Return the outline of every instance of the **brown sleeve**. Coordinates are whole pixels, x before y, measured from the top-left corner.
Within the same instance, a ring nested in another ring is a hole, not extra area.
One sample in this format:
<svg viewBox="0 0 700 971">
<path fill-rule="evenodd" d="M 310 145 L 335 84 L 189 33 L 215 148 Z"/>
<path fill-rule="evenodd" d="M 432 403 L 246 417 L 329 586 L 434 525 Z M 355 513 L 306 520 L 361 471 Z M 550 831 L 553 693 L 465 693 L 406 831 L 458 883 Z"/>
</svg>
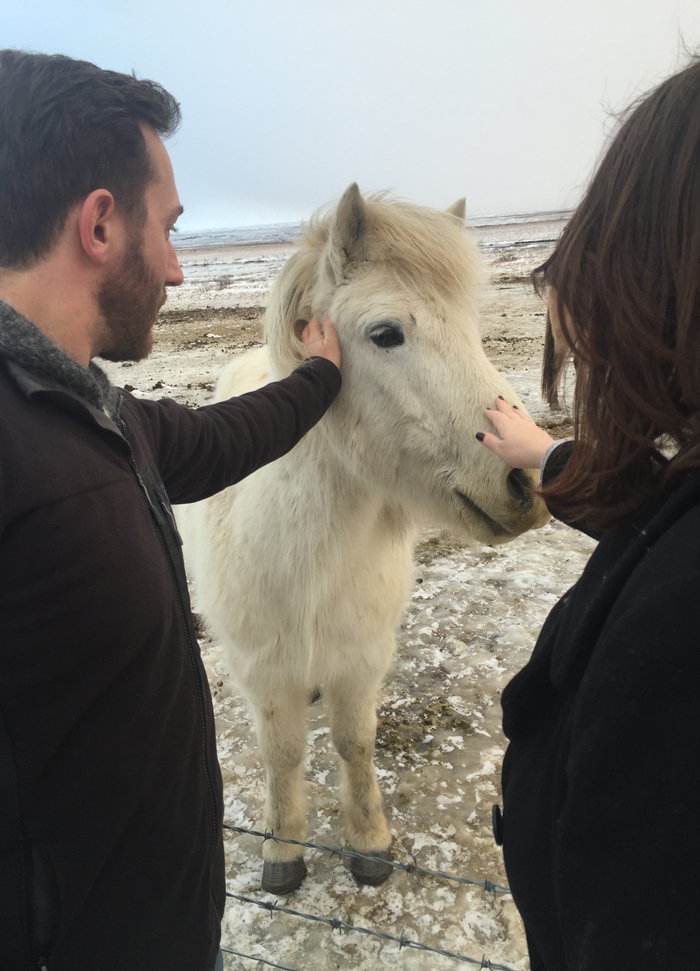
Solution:
<svg viewBox="0 0 700 971">
<path fill-rule="evenodd" d="M 257 469 L 287 453 L 322 417 L 339 392 L 342 380 L 339 369 L 327 359 L 315 357 L 306 361 L 287 378 L 222 402 L 191 409 L 168 399 L 157 401 L 129 399 L 129 403 L 137 407 L 141 422 L 149 438 L 159 471 L 172 503 L 188 503 L 201 500 L 239 481 Z"/>
</svg>

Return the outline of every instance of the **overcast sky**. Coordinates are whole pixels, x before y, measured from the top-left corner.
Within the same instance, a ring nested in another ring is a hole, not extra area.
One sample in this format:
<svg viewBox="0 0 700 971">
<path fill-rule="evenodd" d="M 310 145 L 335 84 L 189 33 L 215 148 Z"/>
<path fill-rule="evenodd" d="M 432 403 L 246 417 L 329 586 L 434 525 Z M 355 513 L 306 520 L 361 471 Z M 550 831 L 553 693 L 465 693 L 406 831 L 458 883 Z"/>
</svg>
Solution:
<svg viewBox="0 0 700 971">
<path fill-rule="evenodd" d="M 185 212 L 179 224 L 188 230 L 298 220 L 338 195 L 355 180 L 363 191 L 389 189 L 412 202 L 442 207 L 465 195 L 469 216 L 565 208 L 575 206 L 610 127 L 610 114 L 684 63 L 683 47 L 700 50 L 700 0 L 276 0 L 0 0 L 0 45 L 75 56 L 105 67 L 153 78 L 171 90 L 182 104 L 184 119 L 180 132 L 168 143 Z"/>
</svg>

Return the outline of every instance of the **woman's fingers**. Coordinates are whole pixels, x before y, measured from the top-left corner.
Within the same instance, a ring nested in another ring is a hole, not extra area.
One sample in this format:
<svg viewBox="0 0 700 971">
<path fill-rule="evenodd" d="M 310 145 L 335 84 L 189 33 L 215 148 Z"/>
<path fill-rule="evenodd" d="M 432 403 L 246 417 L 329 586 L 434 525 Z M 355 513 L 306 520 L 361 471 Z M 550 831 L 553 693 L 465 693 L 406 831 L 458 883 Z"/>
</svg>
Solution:
<svg viewBox="0 0 700 971">
<path fill-rule="evenodd" d="M 530 418 L 525 415 L 517 408 L 509 404 L 500 396 L 496 401 L 494 409 L 486 409 L 484 414 L 497 430 L 498 436 L 488 432 L 477 432 L 477 439 L 509 465 L 515 468 L 538 468 L 548 448 L 554 440 Z"/>
<path fill-rule="evenodd" d="M 526 421 L 530 422 L 533 420 L 515 405 L 511 406 L 502 396 L 498 396 L 495 401 L 495 409 L 486 409 L 487 414 L 493 412 L 514 421 Z"/>
</svg>

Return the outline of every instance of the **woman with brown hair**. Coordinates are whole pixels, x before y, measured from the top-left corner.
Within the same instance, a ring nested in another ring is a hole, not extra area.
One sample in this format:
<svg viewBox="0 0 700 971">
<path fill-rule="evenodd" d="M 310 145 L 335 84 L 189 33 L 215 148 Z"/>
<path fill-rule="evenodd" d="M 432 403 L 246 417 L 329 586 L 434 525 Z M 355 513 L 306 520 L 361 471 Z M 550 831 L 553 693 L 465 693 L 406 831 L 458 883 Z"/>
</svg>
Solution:
<svg viewBox="0 0 700 971">
<path fill-rule="evenodd" d="M 479 433 L 478 438 L 513 467 L 543 466 L 541 493 L 555 515 L 601 539 L 580 579 L 551 612 L 529 662 L 503 692 L 504 729 L 510 740 L 503 771 L 503 817 L 495 810 L 497 841 L 502 841 L 509 882 L 526 927 L 532 971 L 677 971 L 700 968 L 700 325 L 700 59 L 686 67 L 628 110 L 584 197 L 548 261 L 535 272 L 536 284 L 554 289 L 564 336 L 577 367 L 573 441 L 556 447 L 547 434 L 501 399 L 486 414 L 499 434 Z"/>
</svg>

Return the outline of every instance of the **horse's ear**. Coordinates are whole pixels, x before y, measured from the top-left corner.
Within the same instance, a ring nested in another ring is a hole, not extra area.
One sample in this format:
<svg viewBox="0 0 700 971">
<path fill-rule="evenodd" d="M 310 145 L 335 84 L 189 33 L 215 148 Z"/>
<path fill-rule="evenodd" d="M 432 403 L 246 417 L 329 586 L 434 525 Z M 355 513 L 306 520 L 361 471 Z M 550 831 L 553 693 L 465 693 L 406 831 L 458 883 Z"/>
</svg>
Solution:
<svg viewBox="0 0 700 971">
<path fill-rule="evenodd" d="M 351 264 L 366 258 L 367 208 L 356 182 L 348 187 L 339 201 L 335 216 L 331 237 L 335 260 L 339 264 L 338 269 L 342 272 Z"/>
<path fill-rule="evenodd" d="M 463 222 L 466 217 L 466 199 L 462 197 L 445 210 L 446 212 L 454 216 Z"/>
</svg>

